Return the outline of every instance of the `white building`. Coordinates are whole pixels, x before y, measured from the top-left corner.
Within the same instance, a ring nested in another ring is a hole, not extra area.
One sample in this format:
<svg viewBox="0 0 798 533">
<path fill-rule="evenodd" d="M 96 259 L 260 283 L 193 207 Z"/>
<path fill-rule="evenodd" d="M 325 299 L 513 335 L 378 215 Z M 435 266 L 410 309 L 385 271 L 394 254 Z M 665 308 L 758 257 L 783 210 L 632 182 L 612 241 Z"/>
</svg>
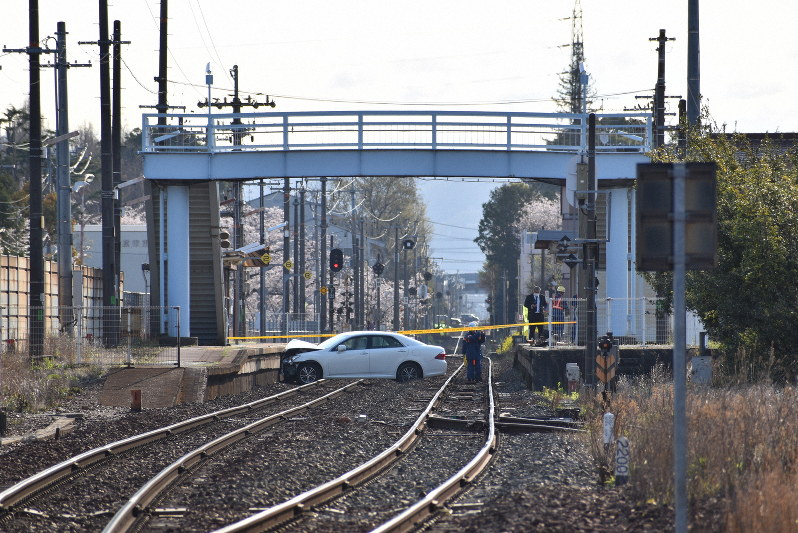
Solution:
<svg viewBox="0 0 798 533">
<path fill-rule="evenodd" d="M 124 273 L 124 291 L 129 292 L 136 292 L 145 293 L 149 292 L 149 271 L 142 270 L 142 265 L 149 265 L 149 258 L 146 225 L 131 225 L 121 224 L 121 232 L 120 271 Z M 73 245 L 76 250 L 79 258 L 82 254 L 84 264 L 92 267 L 103 268 L 102 247 L 102 225 L 86 225 L 82 230 L 77 226 L 73 233 Z"/>
</svg>

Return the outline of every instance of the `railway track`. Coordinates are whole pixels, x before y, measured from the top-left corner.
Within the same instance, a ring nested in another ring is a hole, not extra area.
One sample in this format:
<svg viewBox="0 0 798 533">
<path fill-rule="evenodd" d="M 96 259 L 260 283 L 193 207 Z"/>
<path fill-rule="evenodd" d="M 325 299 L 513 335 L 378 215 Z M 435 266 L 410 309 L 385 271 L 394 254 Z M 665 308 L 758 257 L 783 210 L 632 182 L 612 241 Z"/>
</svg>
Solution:
<svg viewBox="0 0 798 533">
<path fill-rule="evenodd" d="M 276 529 L 280 531 L 367 531 L 373 529 L 386 532 L 411 530 L 440 509 L 447 500 L 460 491 L 484 470 L 495 451 L 496 438 L 491 370 L 489 359 L 486 385 L 462 385 L 456 381 L 458 372 L 453 373 L 429 401 L 415 422 L 401 438 L 378 455 L 340 476 L 240 521 L 217 530 L 216 533 L 227 533 Z M 427 423 L 435 410 L 471 423 L 469 431 L 454 431 L 429 427 Z M 456 470 L 448 466 L 441 467 L 441 454 L 461 457 Z"/>
<path fill-rule="evenodd" d="M 102 530 L 109 531 L 250 531 L 267 529 L 285 531 L 405 531 L 417 528 L 427 519 L 479 512 L 479 498 L 465 496 L 497 452 L 498 431 L 512 433 L 581 431 L 571 420 L 522 416 L 528 410 L 519 407 L 519 416 L 497 415 L 493 385 L 493 361 L 487 361 L 486 384 L 463 384 L 458 361 L 450 360 L 450 375 L 403 384 L 384 380 L 351 383 L 341 389 L 358 392 L 345 395 L 346 400 L 335 402 L 322 400 L 334 381 L 299 388 L 252 403 L 264 405 L 301 393 L 304 404 L 280 411 L 273 409 L 253 419 L 251 404 L 213 413 L 138 436 L 142 449 L 131 448 L 130 438 L 87 452 L 51 468 L 61 471 L 48 485 L 42 472 L 0 493 L 0 518 L 15 518 L 13 526 L 0 525 L 0 531 Z M 180 450 L 163 453 L 154 445 L 188 433 L 191 425 L 214 424 L 215 430 L 204 434 L 200 442 L 186 441 Z M 118 467 L 101 479 L 84 473 L 105 469 L 106 462 L 130 471 L 120 476 Z M 76 503 L 73 493 L 89 499 L 89 503 Z M 85 477 L 83 489 L 73 489 Z M 99 494 L 87 495 L 87 486 Z M 137 454 L 137 461 L 122 462 Z M 501 407 L 514 411 L 509 403 Z"/>
<path fill-rule="evenodd" d="M 321 394 L 318 398 L 277 414 L 270 414 L 265 417 L 275 423 L 289 416 L 331 399 L 359 384 L 362 380 L 334 389 L 330 381 L 322 381 L 295 388 L 252 402 L 189 419 L 87 451 L 37 473 L 0 492 L 0 526 L 13 520 L 15 528 L 23 527 L 30 530 L 56 530 L 78 519 L 83 523 L 102 524 L 102 520 L 113 514 L 117 503 L 104 495 L 122 492 L 137 484 L 142 477 L 162 466 L 166 457 L 197 447 L 197 443 L 218 440 L 219 435 L 229 433 L 231 427 L 249 427 L 253 418 L 263 419 L 263 412 L 295 397 L 311 394 Z"/>
</svg>

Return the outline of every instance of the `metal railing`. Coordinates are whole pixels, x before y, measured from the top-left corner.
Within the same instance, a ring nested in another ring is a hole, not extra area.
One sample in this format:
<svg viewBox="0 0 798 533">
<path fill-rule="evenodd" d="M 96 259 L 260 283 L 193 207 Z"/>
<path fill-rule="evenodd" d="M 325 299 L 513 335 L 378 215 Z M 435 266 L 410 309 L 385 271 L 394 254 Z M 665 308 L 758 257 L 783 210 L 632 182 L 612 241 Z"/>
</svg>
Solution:
<svg viewBox="0 0 798 533">
<path fill-rule="evenodd" d="M 142 152 L 147 153 L 220 153 L 236 151 L 340 150 L 403 149 L 459 149 L 587 152 L 587 114 L 554 113 L 436 111 L 329 111 L 325 112 L 293 112 L 182 114 L 144 114 L 142 120 Z M 601 152 L 650 152 L 652 133 L 651 115 L 643 113 L 598 114 L 596 128 L 596 151 Z M 158 124 L 159 118 L 165 118 L 167 124 Z"/>
<path fill-rule="evenodd" d="M 233 343 L 248 342 L 277 343 L 286 343 L 290 337 L 297 337 L 307 341 L 316 343 L 321 341 L 319 313 L 290 313 L 270 312 L 266 313 L 263 332 L 260 328 L 260 316 L 257 312 L 250 317 L 246 334 L 239 336 L 233 334 L 231 328 L 229 337 Z"/>
<path fill-rule="evenodd" d="M 108 366 L 180 365 L 180 339 L 166 339 L 159 331 L 157 324 L 163 314 L 167 316 L 170 322 L 179 320 L 179 307 L 160 308 L 156 306 L 70 307 L 55 307 L 35 308 L 26 306 L 0 308 L 0 351 L 5 352 L 13 351 L 45 357 L 50 357 L 72 364 L 94 364 Z M 43 346 L 32 351 L 31 338 L 43 339 Z M 40 324 L 41 331 L 33 331 L 34 324 Z"/>
</svg>

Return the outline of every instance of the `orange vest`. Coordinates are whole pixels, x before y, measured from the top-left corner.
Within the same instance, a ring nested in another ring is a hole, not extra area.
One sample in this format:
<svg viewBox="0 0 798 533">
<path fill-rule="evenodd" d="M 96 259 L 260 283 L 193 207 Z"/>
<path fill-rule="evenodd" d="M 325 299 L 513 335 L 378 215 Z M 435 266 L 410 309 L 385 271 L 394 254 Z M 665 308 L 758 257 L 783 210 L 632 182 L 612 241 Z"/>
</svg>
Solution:
<svg viewBox="0 0 798 533">
<path fill-rule="evenodd" d="M 554 309 L 563 310 L 563 301 L 562 297 L 557 297 L 555 296 L 552 300 L 552 308 Z"/>
</svg>

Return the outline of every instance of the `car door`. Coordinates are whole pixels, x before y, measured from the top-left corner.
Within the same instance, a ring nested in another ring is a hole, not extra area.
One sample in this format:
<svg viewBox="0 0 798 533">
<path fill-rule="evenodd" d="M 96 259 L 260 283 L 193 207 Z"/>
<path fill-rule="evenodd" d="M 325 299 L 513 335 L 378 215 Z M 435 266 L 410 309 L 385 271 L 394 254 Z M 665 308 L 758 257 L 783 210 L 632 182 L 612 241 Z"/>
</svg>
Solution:
<svg viewBox="0 0 798 533">
<path fill-rule="evenodd" d="M 369 335 L 369 356 L 371 373 L 373 377 L 385 377 L 392 378 L 396 376 L 396 372 L 399 364 L 408 358 L 410 349 L 402 344 L 399 340 L 392 336 L 388 335 Z"/>
<path fill-rule="evenodd" d="M 368 335 L 357 335 L 349 338 L 341 343 L 347 348 L 342 351 L 338 351 L 338 346 L 334 347 L 328 355 L 328 363 L 325 369 L 325 376 L 334 377 L 366 377 L 370 376 L 369 365 Z"/>
</svg>

